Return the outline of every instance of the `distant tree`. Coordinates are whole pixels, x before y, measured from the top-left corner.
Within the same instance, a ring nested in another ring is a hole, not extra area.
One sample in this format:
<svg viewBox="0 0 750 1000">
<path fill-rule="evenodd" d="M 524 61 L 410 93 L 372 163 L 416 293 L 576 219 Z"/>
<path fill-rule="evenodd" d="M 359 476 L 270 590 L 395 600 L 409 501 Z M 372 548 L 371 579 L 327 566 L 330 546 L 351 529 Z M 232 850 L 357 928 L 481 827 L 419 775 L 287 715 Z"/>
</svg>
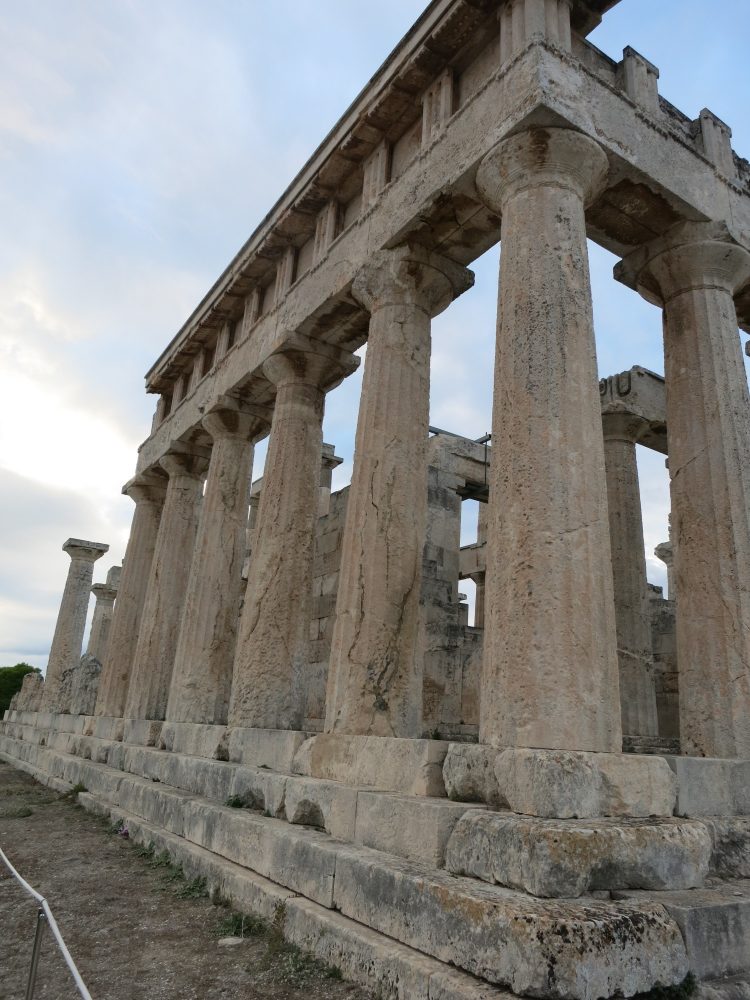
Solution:
<svg viewBox="0 0 750 1000">
<path fill-rule="evenodd" d="M 20 690 L 25 676 L 32 672 L 40 673 L 39 669 L 34 667 L 24 662 L 12 666 L 0 668 L 0 717 L 8 709 L 12 697 Z"/>
</svg>

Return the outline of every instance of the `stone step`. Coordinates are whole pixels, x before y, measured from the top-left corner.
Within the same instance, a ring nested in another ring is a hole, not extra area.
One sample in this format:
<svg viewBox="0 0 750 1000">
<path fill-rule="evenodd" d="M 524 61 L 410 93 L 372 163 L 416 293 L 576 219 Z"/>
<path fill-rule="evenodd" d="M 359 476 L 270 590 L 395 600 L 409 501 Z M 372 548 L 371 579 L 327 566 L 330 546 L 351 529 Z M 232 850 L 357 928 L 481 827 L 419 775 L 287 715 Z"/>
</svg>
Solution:
<svg viewBox="0 0 750 1000">
<path fill-rule="evenodd" d="M 236 911 L 259 916 L 282 927 L 285 938 L 327 964 L 339 968 L 346 979 L 361 984 L 381 996 L 401 1000 L 514 1000 L 514 995 L 397 942 L 338 913 L 314 903 L 239 865 L 233 863 L 141 819 L 128 818 L 128 839 L 154 848 L 157 853 L 166 851 L 175 863 L 180 865 L 188 878 L 205 877 L 209 892 L 230 904 Z M 86 808 L 117 822 L 123 822 L 122 812 L 89 793 L 81 793 L 77 799 Z"/>
<path fill-rule="evenodd" d="M 443 868 L 446 846 L 457 821 L 469 810 L 483 809 L 481 803 L 462 803 L 440 798 L 415 797 L 348 787 L 340 782 L 276 772 L 267 766 L 244 765 L 174 751 L 166 753 L 151 746 L 130 744 L 81 734 L 71 730 L 47 731 L 47 746 L 180 788 L 224 804 L 230 798 L 241 798 L 246 805 L 290 822 L 320 827 L 333 836 Z M 487 861 L 473 860 L 474 868 L 461 868 L 462 873 L 544 896 L 576 895 L 597 889 L 595 858 L 579 854 L 575 841 L 567 840 L 572 853 L 569 864 L 553 864 L 556 874 L 546 888 L 544 879 L 521 858 L 510 870 L 511 855 L 502 850 L 503 867 L 487 878 Z M 723 877 L 750 877 L 750 817 L 715 817 L 699 820 L 707 826 L 714 843 L 709 870 Z M 669 847 L 675 867 L 669 869 L 672 885 L 663 887 L 642 854 L 640 867 L 631 868 L 622 834 L 610 834 L 609 843 L 619 849 L 619 870 L 631 883 L 613 881 L 618 888 L 679 888 L 700 883 L 694 880 L 676 882 L 681 870 L 676 856 L 678 832 L 672 831 Z M 245 738 L 243 752 L 250 760 L 289 759 L 289 748 L 276 741 L 276 731 L 262 731 L 270 736 L 254 746 Z M 634 844 L 634 829 L 651 829 L 642 835 L 655 850 L 668 839 L 654 830 L 656 820 L 623 821 L 629 828 L 628 843 Z M 481 852 L 496 851 L 489 837 L 472 834 L 473 841 L 481 840 Z M 681 830 L 695 829 L 687 822 L 668 821 Z M 562 829 L 575 829 L 575 822 L 549 821 L 562 823 Z M 565 874 L 568 881 L 555 888 L 557 877 Z M 222 727 L 189 727 L 185 730 L 216 730 Z M 217 738 L 215 733 L 211 742 L 204 741 L 203 749 L 209 750 Z M 180 744 L 188 737 L 195 747 L 196 735 L 187 732 Z M 605 829 L 613 830 L 611 822 L 599 821 Z M 527 876 L 518 870 L 518 863 L 528 872 Z M 242 730 L 243 734 L 256 734 L 260 731 Z M 590 820 L 581 829 L 592 830 Z M 656 856 L 657 865 L 663 868 L 660 855 Z M 588 882 L 582 876 L 590 868 Z M 607 870 L 610 879 L 618 873 Z M 467 863 L 474 856 L 466 853 Z"/>
<path fill-rule="evenodd" d="M 30 740 L 46 739 L 46 732 L 66 733 L 186 753 L 191 755 L 257 765 L 323 779 L 409 795 L 445 797 L 442 765 L 450 744 L 442 740 L 316 734 L 299 731 L 232 728 L 223 726 L 14 711 L 6 714 L 5 726 L 7 734 Z M 11 727 L 24 726 L 23 736 Z"/>
<path fill-rule="evenodd" d="M 517 994 L 589 1000 L 619 994 L 627 996 L 650 989 L 656 984 L 677 984 L 685 975 L 688 961 L 679 929 L 658 903 L 539 900 L 522 893 L 455 876 L 381 852 L 336 841 L 325 834 L 243 810 L 228 808 L 179 790 L 53 750 L 25 745 L 13 747 L 7 737 L 1 746 L 5 754 L 22 751 L 30 763 L 71 784 L 79 783 L 129 822 L 141 820 L 251 871 L 400 943 Z"/>
<path fill-rule="evenodd" d="M 696 995 L 697 1000 L 750 1000 L 750 977 L 741 976 L 739 977 L 724 977 L 720 979 L 708 980 L 699 983 Z"/>
<path fill-rule="evenodd" d="M 723 881 L 716 879 L 712 884 L 700 889 L 654 893 L 643 891 L 625 891 L 612 894 L 619 899 L 642 902 L 658 900 L 679 926 L 687 947 L 691 972 L 700 980 L 729 976 L 747 976 L 750 972 L 750 879 Z"/>
<path fill-rule="evenodd" d="M 224 804 L 232 800 L 291 823 L 318 827 L 335 837 L 438 867 L 443 867 L 446 845 L 455 824 L 465 812 L 484 808 L 477 804 L 454 803 L 445 798 L 415 797 L 350 786 L 334 781 L 274 771 L 265 766 L 255 767 L 109 740 L 67 731 L 48 731 L 47 744 L 49 748 L 167 784 Z"/>
<path fill-rule="evenodd" d="M 577 897 L 591 891 L 632 888 L 653 889 L 681 889 L 701 886 L 708 874 L 713 845 L 711 831 L 700 821 L 671 818 L 575 820 L 546 820 L 506 813 L 480 811 L 466 813 L 456 824 L 447 846 L 445 868 L 451 872 L 526 891 L 537 897 Z"/>
</svg>

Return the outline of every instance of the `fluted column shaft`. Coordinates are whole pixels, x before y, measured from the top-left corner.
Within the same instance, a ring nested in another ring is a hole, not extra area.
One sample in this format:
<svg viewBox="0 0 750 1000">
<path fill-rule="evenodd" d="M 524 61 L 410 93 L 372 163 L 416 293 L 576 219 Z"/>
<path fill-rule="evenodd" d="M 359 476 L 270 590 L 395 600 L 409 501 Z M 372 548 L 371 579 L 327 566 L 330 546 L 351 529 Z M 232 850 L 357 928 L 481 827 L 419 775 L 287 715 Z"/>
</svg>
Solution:
<svg viewBox="0 0 750 1000">
<path fill-rule="evenodd" d="M 192 455 L 168 453 L 160 462 L 169 477 L 145 598 L 125 709 L 127 718 L 160 720 L 164 718 L 189 572 L 197 529 L 206 465 L 205 460 Z"/>
<path fill-rule="evenodd" d="M 659 734 L 654 681 L 650 606 L 648 592 L 640 492 L 635 443 L 642 422 L 626 413 L 607 413 L 602 416 L 616 622 L 622 729 L 626 736 L 654 736 Z"/>
<path fill-rule="evenodd" d="M 600 189 L 607 171 L 606 155 L 594 141 L 570 130 L 537 128 L 502 141 L 484 160 L 477 175 L 477 186 L 489 205 L 502 213 L 502 240 L 489 499 L 484 656 L 481 695 L 480 741 L 499 746 L 620 752 L 621 736 L 613 593 L 602 437 L 584 211 L 585 203 Z"/>
<path fill-rule="evenodd" d="M 326 731 L 333 732 L 409 737 L 420 736 L 422 709 L 422 663 L 417 653 L 419 601 L 427 503 L 427 460 L 431 319 L 473 282 L 473 274 L 455 263 L 418 248 L 404 247 L 377 253 L 356 278 L 352 291 L 370 312 L 368 342 L 355 445 L 353 476 L 349 494 L 327 689 Z"/>
<path fill-rule="evenodd" d="M 109 587 L 105 584 L 96 584 L 90 589 L 96 601 L 86 653 L 96 658 L 101 663 L 105 657 L 108 644 L 115 601 L 117 594 L 116 588 Z"/>
<path fill-rule="evenodd" d="M 680 728 L 683 753 L 716 757 L 750 757 L 750 403 L 733 298 L 734 292 L 750 279 L 750 255 L 715 224 L 679 227 L 668 246 L 654 245 L 646 271 L 657 284 L 664 304 L 665 367 L 672 526 L 676 553 L 676 628 L 679 671 Z"/>
<path fill-rule="evenodd" d="M 236 648 L 229 716 L 230 725 L 283 729 L 300 728 L 303 719 L 305 672 L 312 609 L 314 532 L 318 517 L 324 387 L 356 368 L 357 360 L 351 355 L 336 360 L 330 355 L 291 350 L 271 357 L 264 365 L 264 373 L 277 387 L 264 476 L 257 517 L 245 599 Z"/>
<path fill-rule="evenodd" d="M 81 656 L 94 564 L 108 549 L 109 545 L 76 539 L 68 539 L 62 548 L 71 558 L 49 656 L 45 679 L 42 707 L 48 711 L 62 711 L 66 707 L 60 704 L 62 675 L 64 671 L 77 665 Z"/>
<path fill-rule="evenodd" d="M 485 628 L 485 596 L 486 574 L 486 561 L 484 570 L 472 575 L 472 579 L 476 585 L 475 604 L 474 627 L 479 628 Z M 488 506 L 485 502 L 479 504 L 477 527 L 477 543 L 486 545 L 487 539 L 487 520 Z"/>
<path fill-rule="evenodd" d="M 135 507 L 109 635 L 109 641 L 101 672 L 95 714 L 122 718 L 124 714 L 133 661 L 165 496 L 165 483 L 154 475 L 135 478 L 122 489 L 134 501 Z"/>
<path fill-rule="evenodd" d="M 199 524 L 190 570 L 166 716 L 169 721 L 222 724 L 227 721 L 235 646 L 243 584 L 242 577 L 254 442 L 267 431 L 270 416 L 223 406 L 203 418 L 203 426 L 214 438 Z"/>
</svg>

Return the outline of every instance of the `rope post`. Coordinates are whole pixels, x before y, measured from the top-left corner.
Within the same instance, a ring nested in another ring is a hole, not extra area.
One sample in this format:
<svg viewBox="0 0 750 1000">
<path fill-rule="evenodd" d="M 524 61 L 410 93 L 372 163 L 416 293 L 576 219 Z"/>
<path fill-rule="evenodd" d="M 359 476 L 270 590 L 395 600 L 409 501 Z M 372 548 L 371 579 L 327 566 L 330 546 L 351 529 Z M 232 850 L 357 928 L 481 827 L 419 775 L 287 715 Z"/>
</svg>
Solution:
<svg viewBox="0 0 750 1000">
<path fill-rule="evenodd" d="M 32 953 L 30 970 L 25 997 L 25 1000 L 32 1000 L 35 987 L 38 966 L 41 948 L 44 927 L 47 921 L 44 909 L 40 906 L 37 911 L 37 920 L 36 929 Z"/>
</svg>

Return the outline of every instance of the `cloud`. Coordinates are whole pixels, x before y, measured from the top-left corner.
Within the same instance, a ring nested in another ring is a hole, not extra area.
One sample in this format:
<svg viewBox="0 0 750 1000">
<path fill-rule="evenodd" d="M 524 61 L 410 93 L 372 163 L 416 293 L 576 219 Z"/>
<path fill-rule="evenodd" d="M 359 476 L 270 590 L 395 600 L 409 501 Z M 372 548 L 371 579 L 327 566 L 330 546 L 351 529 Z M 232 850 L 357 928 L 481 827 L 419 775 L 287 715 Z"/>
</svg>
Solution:
<svg viewBox="0 0 750 1000">
<path fill-rule="evenodd" d="M 112 546 L 97 569 L 121 560 L 133 505 L 118 491 L 135 466 L 137 444 L 148 434 L 155 401 L 143 393 L 142 376 L 255 226 L 423 7 L 423 0 L 382 0 L 376 5 L 353 4 L 348 0 L 279 0 L 274 4 L 220 0 L 208 5 L 197 0 L 125 0 L 113 5 L 86 0 L 38 0 L 33 4 L 7 4 L 0 26 L 0 368 L 5 420 L 0 425 L 0 634 L 9 650 L 43 650 L 50 640 L 68 563 L 60 545 L 70 535 L 92 536 Z M 660 65 L 662 90 L 693 115 L 706 104 L 731 123 L 738 150 L 750 149 L 750 115 L 737 79 L 746 31 L 726 32 L 726 19 L 708 18 L 703 0 L 687 0 L 675 22 L 676 1 L 654 11 L 653 0 L 627 0 L 608 13 L 592 40 L 615 57 L 628 42 Z M 477 284 L 433 323 L 431 422 L 474 438 L 490 428 L 498 262 L 497 247 L 475 262 Z M 662 371 L 660 313 L 612 279 L 612 255 L 590 248 L 599 369 L 605 375 L 638 364 Z M 328 397 L 324 434 L 346 461 L 333 475 L 338 489 L 350 478 L 362 369 Z M 640 457 L 647 552 L 666 537 L 666 477 L 656 458 Z M 742 0 L 724 0 L 731 23 L 748 25 L 748 5 Z M 255 478 L 262 474 L 265 444 L 256 449 Z M 649 574 L 656 580 L 664 568 L 649 557 Z M 680 53 L 695 49 L 701 57 L 686 61 Z"/>
</svg>

